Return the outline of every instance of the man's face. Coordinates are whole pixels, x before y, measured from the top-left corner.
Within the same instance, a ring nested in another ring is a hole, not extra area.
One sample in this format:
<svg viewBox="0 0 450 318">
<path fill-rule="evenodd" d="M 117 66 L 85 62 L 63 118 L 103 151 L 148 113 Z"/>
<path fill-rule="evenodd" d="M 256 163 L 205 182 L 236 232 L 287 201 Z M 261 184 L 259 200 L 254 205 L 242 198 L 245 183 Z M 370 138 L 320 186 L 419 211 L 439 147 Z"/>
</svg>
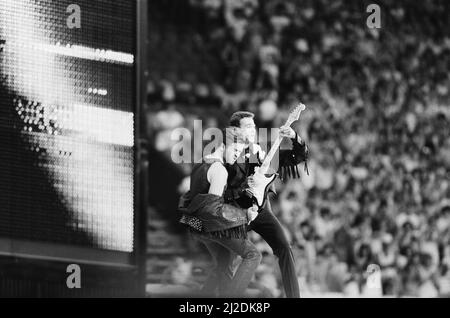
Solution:
<svg viewBox="0 0 450 318">
<path fill-rule="evenodd" d="M 231 144 L 226 146 L 225 149 L 225 162 L 231 165 L 235 163 L 237 159 L 245 148 L 245 144 L 241 143 L 233 143 Z"/>
<path fill-rule="evenodd" d="M 240 127 L 242 130 L 244 135 L 247 142 L 251 143 L 255 143 L 256 141 L 256 126 L 252 117 L 245 117 L 240 120 Z"/>
</svg>

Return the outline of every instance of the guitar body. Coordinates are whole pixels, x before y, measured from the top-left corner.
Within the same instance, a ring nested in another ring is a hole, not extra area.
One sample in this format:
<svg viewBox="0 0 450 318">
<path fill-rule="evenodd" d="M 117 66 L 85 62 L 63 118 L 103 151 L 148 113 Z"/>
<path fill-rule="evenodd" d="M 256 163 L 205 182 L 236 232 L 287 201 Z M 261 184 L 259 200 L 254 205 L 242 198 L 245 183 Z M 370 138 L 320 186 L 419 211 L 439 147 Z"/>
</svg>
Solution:
<svg viewBox="0 0 450 318">
<path fill-rule="evenodd" d="M 273 183 L 277 176 L 277 174 L 263 174 L 259 172 L 254 172 L 256 173 L 252 176 L 254 184 L 250 189 L 253 199 L 254 203 L 258 206 L 259 209 L 263 207 L 265 203 L 267 195 L 267 192 L 271 184 Z"/>
</svg>

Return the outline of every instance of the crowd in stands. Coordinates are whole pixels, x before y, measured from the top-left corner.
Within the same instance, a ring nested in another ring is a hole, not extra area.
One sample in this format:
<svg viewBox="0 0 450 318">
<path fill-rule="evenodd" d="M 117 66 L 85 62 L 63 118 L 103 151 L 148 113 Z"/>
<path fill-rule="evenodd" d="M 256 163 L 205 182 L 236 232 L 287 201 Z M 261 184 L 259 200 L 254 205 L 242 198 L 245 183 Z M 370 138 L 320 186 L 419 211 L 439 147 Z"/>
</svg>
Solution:
<svg viewBox="0 0 450 318">
<path fill-rule="evenodd" d="M 448 18 L 450 3 L 445 0 L 429 1 L 378 1 L 381 15 L 381 29 L 366 27 L 368 1 L 286 0 L 281 1 L 235 0 L 189 0 L 186 5 L 184 23 L 190 27 L 180 31 L 174 22 L 151 32 L 150 44 L 157 52 L 152 54 L 156 71 L 149 84 L 149 135 L 156 150 L 170 159 L 171 147 L 177 142 L 170 137 L 174 128 L 186 127 L 192 130 L 195 119 L 202 119 L 203 128 L 223 126 L 231 113 L 239 109 L 255 112 L 258 127 L 278 127 L 284 122 L 291 107 L 300 101 L 307 105 L 307 109 L 293 126 L 306 141 L 310 149 L 309 176 L 302 172 L 301 178 L 277 183 L 278 195 L 272 199 L 274 211 L 284 226 L 294 250 L 302 293 L 334 292 L 352 296 L 369 293 L 368 277 L 379 270 L 383 295 L 431 297 L 450 293 L 450 23 Z M 253 233 L 252 238 L 266 252 L 255 278 L 276 296 L 283 296 L 278 266 L 267 244 Z M 161 53 L 163 44 L 175 49 L 173 59 Z M 177 185 L 178 194 L 186 190 L 189 180 L 185 178 Z M 184 176 L 189 176 L 189 164 L 177 166 Z M 163 69 L 158 63 L 172 64 Z M 186 64 L 195 65 L 191 70 Z"/>
</svg>

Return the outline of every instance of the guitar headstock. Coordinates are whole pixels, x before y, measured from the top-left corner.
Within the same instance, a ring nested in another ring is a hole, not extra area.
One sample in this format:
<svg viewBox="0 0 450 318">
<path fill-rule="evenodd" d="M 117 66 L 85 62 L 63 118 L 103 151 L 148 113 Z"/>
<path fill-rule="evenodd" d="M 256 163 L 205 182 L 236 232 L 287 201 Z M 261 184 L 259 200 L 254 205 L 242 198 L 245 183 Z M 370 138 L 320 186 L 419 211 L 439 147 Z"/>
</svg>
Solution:
<svg viewBox="0 0 450 318">
<path fill-rule="evenodd" d="M 300 114 L 306 107 L 304 104 L 300 103 L 298 105 L 294 107 L 294 108 L 289 114 L 289 116 L 286 122 L 286 126 L 290 126 L 291 124 L 299 119 Z"/>
</svg>

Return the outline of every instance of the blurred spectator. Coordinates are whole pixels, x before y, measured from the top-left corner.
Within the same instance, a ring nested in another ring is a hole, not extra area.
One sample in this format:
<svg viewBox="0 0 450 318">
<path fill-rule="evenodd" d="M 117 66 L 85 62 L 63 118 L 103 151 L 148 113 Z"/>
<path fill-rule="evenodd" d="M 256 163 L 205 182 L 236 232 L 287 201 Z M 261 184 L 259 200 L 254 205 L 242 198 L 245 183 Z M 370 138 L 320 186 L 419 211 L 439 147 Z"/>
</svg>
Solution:
<svg viewBox="0 0 450 318">
<path fill-rule="evenodd" d="M 444 0 L 412 3 L 408 1 L 381 1 L 383 25 L 378 31 L 365 27 L 366 13 L 359 0 L 319 1 L 240 0 L 192 1 L 191 5 L 207 16 L 207 24 L 189 31 L 196 35 L 190 44 L 194 56 L 203 56 L 199 65 L 206 66 L 206 82 L 211 89 L 202 89 L 197 94 L 211 103 L 199 106 L 197 97 L 183 104 L 175 85 L 161 76 L 160 85 L 149 85 L 150 99 L 156 105 L 160 103 L 176 105 L 153 117 L 158 150 L 167 150 L 164 131 L 177 125 L 190 126 L 194 118 L 216 118 L 216 125 L 225 124 L 228 114 L 237 109 L 247 109 L 256 113 L 259 127 L 276 127 L 299 100 L 307 105 L 307 110 L 295 127 L 308 142 L 311 158 L 309 165 L 310 175 L 302 174 L 301 179 L 277 184 L 278 200 L 273 206 L 295 246 L 301 289 L 311 292 L 337 291 L 353 296 L 364 292 L 368 265 L 379 264 L 384 294 L 433 297 L 439 293 L 449 293 L 450 285 L 450 137 L 450 48 L 449 2 Z M 264 266 L 259 277 L 277 296 L 275 282 L 281 278 Z"/>
</svg>

